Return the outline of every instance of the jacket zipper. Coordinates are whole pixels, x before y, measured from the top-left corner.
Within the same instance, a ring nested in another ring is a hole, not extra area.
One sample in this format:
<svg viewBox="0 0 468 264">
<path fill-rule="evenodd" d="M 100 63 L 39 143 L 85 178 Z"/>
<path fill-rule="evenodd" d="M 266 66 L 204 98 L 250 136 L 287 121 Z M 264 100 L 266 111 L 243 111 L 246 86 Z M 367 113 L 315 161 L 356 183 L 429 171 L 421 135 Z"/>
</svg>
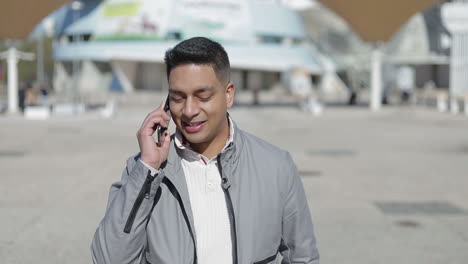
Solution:
<svg viewBox="0 0 468 264">
<path fill-rule="evenodd" d="M 237 249 L 237 238 L 235 220 L 234 211 L 231 197 L 229 191 L 223 187 L 223 191 L 225 196 L 228 212 L 230 223 L 231 234 L 232 248 L 232 254 L 233 264 L 237 264 L 238 262 Z M 217 157 L 217 165 L 221 179 L 222 179 L 223 182 L 223 176 L 221 162 L 221 152 Z"/>
<path fill-rule="evenodd" d="M 194 245 L 194 258 L 193 263 L 196 264 L 198 263 L 195 239 L 192 228 L 191 227 L 189 219 L 187 214 L 182 200 L 180 196 L 180 195 L 171 181 L 166 178 L 163 178 L 162 183 L 165 184 L 174 197 L 178 202 L 182 212 L 184 218 L 186 223 Z"/>
<path fill-rule="evenodd" d="M 133 224 L 136 217 L 138 211 L 144 199 L 149 197 L 149 195 L 151 188 L 151 184 L 155 177 L 151 176 L 150 172 L 148 172 L 148 174 L 144 183 L 137 197 L 129 215 L 124 228 L 124 232 L 126 233 L 130 233 Z"/>
</svg>

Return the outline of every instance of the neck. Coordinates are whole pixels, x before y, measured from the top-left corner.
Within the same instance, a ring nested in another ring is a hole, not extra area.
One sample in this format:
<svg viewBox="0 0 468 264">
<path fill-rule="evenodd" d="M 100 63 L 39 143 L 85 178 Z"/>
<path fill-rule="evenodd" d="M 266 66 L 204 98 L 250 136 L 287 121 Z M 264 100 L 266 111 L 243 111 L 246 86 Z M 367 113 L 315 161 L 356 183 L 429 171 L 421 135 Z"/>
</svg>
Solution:
<svg viewBox="0 0 468 264">
<path fill-rule="evenodd" d="M 209 142 L 205 142 L 194 144 L 191 143 L 190 145 L 193 150 L 201 154 L 209 159 L 213 158 L 221 152 L 225 145 L 230 135 L 230 126 L 228 120 L 226 116 L 226 121 L 225 121 L 220 133 L 217 134 L 215 138 L 211 141 Z"/>
</svg>

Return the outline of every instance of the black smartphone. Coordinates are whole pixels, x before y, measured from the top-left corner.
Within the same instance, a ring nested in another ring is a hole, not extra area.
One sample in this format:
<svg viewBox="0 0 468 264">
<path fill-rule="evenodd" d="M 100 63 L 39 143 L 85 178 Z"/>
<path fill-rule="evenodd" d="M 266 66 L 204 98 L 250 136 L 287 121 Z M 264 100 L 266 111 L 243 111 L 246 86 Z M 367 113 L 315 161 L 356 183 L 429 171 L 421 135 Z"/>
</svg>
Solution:
<svg viewBox="0 0 468 264">
<path fill-rule="evenodd" d="M 168 128 L 169 126 L 169 122 L 168 125 L 165 127 L 159 126 L 159 125 L 156 127 L 157 139 L 159 145 L 161 143 L 161 139 L 164 133 Z M 169 98 L 169 94 L 168 96 L 165 103 L 164 108 L 163 110 L 170 116 Z"/>
</svg>

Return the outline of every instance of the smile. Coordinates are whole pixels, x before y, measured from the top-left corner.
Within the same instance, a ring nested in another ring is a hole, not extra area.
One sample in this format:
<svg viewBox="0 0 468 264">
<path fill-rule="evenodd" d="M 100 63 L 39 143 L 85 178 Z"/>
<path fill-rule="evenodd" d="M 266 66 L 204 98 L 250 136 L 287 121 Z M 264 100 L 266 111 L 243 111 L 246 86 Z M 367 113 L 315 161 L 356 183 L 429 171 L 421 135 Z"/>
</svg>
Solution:
<svg viewBox="0 0 468 264">
<path fill-rule="evenodd" d="M 182 122 L 184 130 L 189 133 L 195 133 L 200 131 L 203 127 L 206 121 L 203 121 L 199 122 Z"/>
</svg>

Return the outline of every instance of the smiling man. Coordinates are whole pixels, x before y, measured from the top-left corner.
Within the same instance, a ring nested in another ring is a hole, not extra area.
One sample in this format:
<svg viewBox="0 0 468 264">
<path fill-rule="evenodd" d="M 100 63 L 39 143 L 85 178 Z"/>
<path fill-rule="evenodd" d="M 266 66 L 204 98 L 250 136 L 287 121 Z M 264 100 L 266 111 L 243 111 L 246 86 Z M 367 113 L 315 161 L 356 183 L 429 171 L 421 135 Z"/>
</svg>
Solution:
<svg viewBox="0 0 468 264">
<path fill-rule="evenodd" d="M 169 99 L 170 117 L 164 110 L 164 103 L 146 116 L 137 134 L 140 153 L 128 159 L 121 181 L 114 183 L 111 187 L 106 213 L 95 234 L 91 248 L 94 263 L 176 263 L 225 264 L 276 263 L 282 254 L 282 263 L 319 263 L 319 259 L 312 222 L 303 186 L 290 154 L 238 128 L 226 111 L 233 105 L 235 86 L 230 81 L 230 66 L 227 54 L 221 45 L 206 38 L 198 37 L 183 41 L 167 52 L 165 58 L 169 88 Z M 176 126 L 175 134 L 170 136 L 166 131 L 158 144 L 153 138 L 156 126 L 167 127 L 171 116 Z"/>
</svg>

